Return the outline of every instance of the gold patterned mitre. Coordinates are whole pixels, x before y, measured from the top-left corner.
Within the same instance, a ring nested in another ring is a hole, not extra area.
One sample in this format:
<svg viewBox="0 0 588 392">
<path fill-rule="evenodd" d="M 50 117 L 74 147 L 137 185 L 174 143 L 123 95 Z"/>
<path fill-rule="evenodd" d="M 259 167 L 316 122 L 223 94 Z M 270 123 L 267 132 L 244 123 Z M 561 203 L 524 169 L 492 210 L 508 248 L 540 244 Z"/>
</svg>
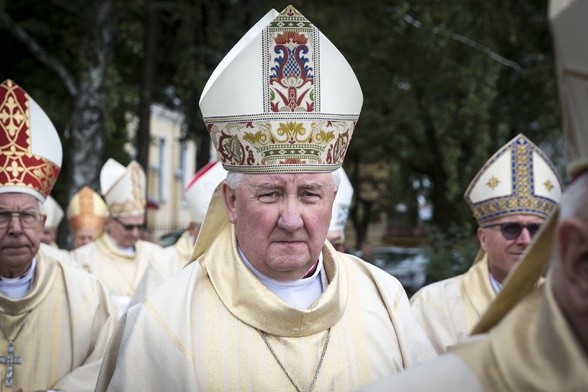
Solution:
<svg viewBox="0 0 588 392">
<path fill-rule="evenodd" d="M 139 163 L 133 160 L 126 168 L 111 157 L 102 167 L 100 175 L 101 192 L 105 200 L 109 210 L 110 215 L 114 217 L 133 216 L 143 215 L 145 213 L 146 201 L 146 175 Z"/>
<path fill-rule="evenodd" d="M 83 186 L 71 199 L 66 211 L 68 222 L 73 231 L 75 231 L 86 228 L 93 229 L 100 229 L 104 226 L 105 219 L 108 215 L 108 208 L 106 204 L 99 194 L 87 186 Z"/>
<path fill-rule="evenodd" d="M 55 229 L 58 227 L 64 216 L 64 211 L 54 198 L 48 195 L 41 207 L 41 213 L 46 216 L 44 227 L 48 229 Z"/>
<path fill-rule="evenodd" d="M 352 185 L 345 171 L 341 166 L 338 170 L 340 178 L 340 182 L 336 196 L 333 204 L 331 217 L 329 231 L 344 231 L 348 216 L 354 192 Z"/>
<path fill-rule="evenodd" d="M 49 118 L 40 106 L 19 85 L 8 79 L 0 84 L 0 193 L 16 192 L 29 194 L 43 202 L 53 187 L 57 179 L 62 161 L 62 147 L 57 131 Z"/>
<path fill-rule="evenodd" d="M 272 10 L 247 32 L 218 65 L 205 86 L 199 103 L 206 125 L 224 168 L 229 171 L 250 173 L 331 172 L 341 166 L 359 116 L 363 100 L 360 85 L 348 62 L 332 43 L 309 21 L 291 5 L 279 13 Z"/>
<path fill-rule="evenodd" d="M 566 152 L 568 173 L 572 179 L 588 171 L 588 46 L 584 41 L 588 33 L 588 1 L 559 0 L 550 2 L 549 15 L 556 57 L 563 122 L 563 127 L 566 140 Z"/>
<path fill-rule="evenodd" d="M 227 172 L 219 161 L 215 161 L 209 163 L 203 167 L 195 174 L 187 185 L 184 190 L 184 196 L 186 200 L 191 217 L 191 221 L 200 224 L 203 222 L 214 191 L 218 184 L 223 181 L 226 177 Z"/>
<path fill-rule="evenodd" d="M 519 134 L 494 154 L 485 164 L 472 181 L 465 193 L 465 198 L 472 210 L 474 216 L 480 225 L 499 217 L 518 214 L 528 214 L 547 218 L 559 203 L 561 198 L 561 185 L 554 166 L 543 152 L 523 134 Z"/>
</svg>

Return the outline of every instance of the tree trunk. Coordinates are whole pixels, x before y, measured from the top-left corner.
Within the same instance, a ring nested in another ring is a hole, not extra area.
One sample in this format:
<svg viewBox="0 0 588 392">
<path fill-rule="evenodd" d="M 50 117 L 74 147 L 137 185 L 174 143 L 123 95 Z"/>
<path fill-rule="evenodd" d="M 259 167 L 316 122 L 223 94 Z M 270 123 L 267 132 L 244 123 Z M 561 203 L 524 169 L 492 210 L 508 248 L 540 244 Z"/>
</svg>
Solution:
<svg viewBox="0 0 588 392">
<path fill-rule="evenodd" d="M 82 68 L 80 79 L 78 85 L 77 95 L 72 97 L 74 102 L 69 132 L 71 140 L 69 153 L 71 157 L 70 175 L 71 185 L 69 192 L 69 199 L 84 185 L 88 185 L 99 191 L 99 174 L 103 161 L 105 130 L 105 104 L 107 95 L 107 73 L 113 58 L 113 44 L 112 7 L 111 1 L 101 1 L 96 6 L 94 18 L 89 18 L 87 22 L 93 22 L 88 27 L 88 32 L 83 38 L 80 53 Z"/>
<path fill-rule="evenodd" d="M 151 108 L 152 100 L 152 88 L 154 75 L 156 51 L 157 31 L 157 19 L 156 6 L 152 0 L 147 0 L 147 13 L 144 25 L 144 46 L 143 73 L 140 96 L 139 123 L 136 140 L 137 152 L 137 160 L 145 170 L 147 172 L 149 168 L 150 123 Z"/>
<path fill-rule="evenodd" d="M 69 177 L 71 181 L 69 192 L 70 199 L 78 190 L 87 185 L 98 191 L 100 190 L 99 183 L 99 174 L 103 160 L 104 140 L 105 136 L 103 104 L 106 96 L 103 86 L 105 76 L 97 69 L 86 71 L 79 86 L 79 91 L 74 102 L 74 106 L 71 116 L 69 132 L 70 136 L 70 149 L 69 153 L 71 161 Z"/>
</svg>

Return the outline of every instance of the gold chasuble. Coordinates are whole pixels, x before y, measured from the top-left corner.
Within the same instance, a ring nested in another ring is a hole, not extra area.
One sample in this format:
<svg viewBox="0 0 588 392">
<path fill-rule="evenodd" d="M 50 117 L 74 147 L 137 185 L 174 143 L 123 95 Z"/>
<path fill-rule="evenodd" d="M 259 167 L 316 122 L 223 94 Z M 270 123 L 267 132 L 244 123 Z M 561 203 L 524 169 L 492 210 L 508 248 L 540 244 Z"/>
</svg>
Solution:
<svg viewBox="0 0 588 392">
<path fill-rule="evenodd" d="M 47 389 L 72 392 L 93 391 L 107 343 L 115 328 L 118 317 L 118 309 L 106 290 L 94 277 L 78 268 L 57 261 L 41 252 L 36 255 L 37 263 L 31 289 L 23 299 L 13 299 L 0 294 L 0 325 L 2 329 L 0 336 L 0 391 L 15 391 L 18 387 L 27 392 Z M 13 341 L 13 345 L 9 345 L 9 339 Z"/>
<path fill-rule="evenodd" d="M 505 319 L 486 335 L 478 335 L 450 350 L 448 354 L 423 366 L 418 366 L 400 375 L 386 379 L 360 389 L 365 392 L 372 391 L 429 391 L 433 390 L 454 391 L 579 391 L 586 391 L 588 384 L 588 356 L 582 349 L 576 337 L 566 321 L 553 296 L 550 284 L 548 280 L 542 287 L 536 289 L 507 315 Z"/>
<path fill-rule="evenodd" d="M 238 253 L 233 225 L 226 224 L 204 254 L 162 285 L 124 315 L 107 351 L 97 386 L 97 391 L 234 391 L 285 391 L 308 390 L 320 365 L 314 386 L 314 391 L 348 391 L 354 387 L 402 370 L 435 355 L 434 351 L 412 313 L 405 293 L 398 281 L 383 271 L 352 256 L 336 252 L 328 243 L 322 248 L 324 268 L 329 282 L 323 293 L 309 309 L 299 309 L 291 307 L 263 285 L 242 262 Z"/>
<path fill-rule="evenodd" d="M 150 258 L 156 250 L 161 249 L 159 245 L 151 242 L 139 240 L 135 243 L 135 255 L 129 255 L 122 252 L 107 233 L 103 232 L 97 239 L 71 252 L 72 258 L 84 269 L 97 277 L 113 295 L 123 312 L 128 302 L 133 295 L 149 263 Z"/>
<path fill-rule="evenodd" d="M 448 347 L 463 339 L 470 334 L 471 330 L 496 296 L 490 282 L 487 258 L 486 254 L 464 274 L 431 284 L 419 290 L 411 299 L 411 306 L 418 320 L 425 331 L 438 354 L 445 352 Z"/>
<path fill-rule="evenodd" d="M 194 247 L 189 231 L 185 231 L 175 244 L 158 250 L 153 254 L 140 282 L 129 304 L 129 307 L 139 302 L 149 293 L 183 268 L 188 263 Z"/>
</svg>

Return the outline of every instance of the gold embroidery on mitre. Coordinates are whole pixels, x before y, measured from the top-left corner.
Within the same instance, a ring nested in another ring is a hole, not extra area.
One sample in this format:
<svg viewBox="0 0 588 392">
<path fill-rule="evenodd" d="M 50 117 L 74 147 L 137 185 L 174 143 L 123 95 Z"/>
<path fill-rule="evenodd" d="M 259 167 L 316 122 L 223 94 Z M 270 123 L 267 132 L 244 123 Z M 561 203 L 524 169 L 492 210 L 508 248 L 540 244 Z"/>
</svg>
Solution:
<svg viewBox="0 0 588 392">
<path fill-rule="evenodd" d="M 486 184 L 487 186 L 493 190 L 500 184 L 500 180 L 494 176 L 492 176 L 488 181 Z"/>
<path fill-rule="evenodd" d="M 330 165 L 334 167 L 342 163 L 356 122 L 345 119 L 337 120 L 311 119 L 283 119 L 285 120 L 215 123 L 209 125 L 209 132 L 224 165 L 235 171 L 250 172 L 274 172 L 281 171 L 280 167 L 306 165 L 299 170 L 317 171 L 326 171 L 319 167 Z"/>
<path fill-rule="evenodd" d="M 264 64 L 265 97 L 264 112 L 314 112 L 320 110 L 320 92 L 319 75 L 320 63 L 318 34 L 315 26 L 290 4 L 275 19 L 270 22 L 262 37 L 265 56 L 263 60 Z"/>
<path fill-rule="evenodd" d="M 544 185 L 548 192 L 552 192 L 551 191 L 554 187 L 554 186 L 550 179 L 549 179 L 544 182 Z"/>
<path fill-rule="evenodd" d="M 144 213 L 146 202 L 145 196 L 143 194 L 143 187 L 141 186 L 140 171 L 141 170 L 138 164 L 131 164 L 129 167 L 131 178 L 131 195 L 129 195 L 130 199 L 117 203 L 112 203 L 109 207 L 109 211 L 112 216 L 135 215 L 139 215 Z"/>
<path fill-rule="evenodd" d="M 100 208 L 96 208 L 94 197 L 98 197 L 90 188 L 85 187 L 80 190 L 72 201 L 72 203 L 77 203 L 78 209 L 77 214 L 69 216 L 68 220 L 74 231 L 83 228 L 94 228 L 99 229 L 104 225 L 105 217 L 103 211 L 96 211 Z"/>
<path fill-rule="evenodd" d="M 556 206 L 556 202 L 547 198 L 536 196 L 533 191 L 534 178 L 532 172 L 533 151 L 537 152 L 545 162 L 550 163 L 542 152 L 524 136 L 520 136 L 505 146 L 490 159 L 481 171 L 482 172 L 502 155 L 505 150 L 510 150 L 512 161 L 510 173 L 512 180 L 512 189 L 510 194 L 500 197 L 490 197 L 478 203 L 474 204 L 468 199 L 476 220 L 481 224 L 498 217 L 517 214 L 531 214 L 544 217 L 548 217 Z M 486 184 L 491 188 L 498 186 L 499 180 L 493 175 Z M 548 180 L 543 184 L 549 189 L 555 186 Z"/>
<path fill-rule="evenodd" d="M 40 156 L 32 154 L 30 134 L 30 116 L 28 104 L 30 96 L 10 80 L 0 86 L 5 90 L 4 100 L 0 104 L 0 120 L 1 126 L 5 131 L 4 135 L 6 139 L 0 147 L 0 184 L 30 188 L 35 190 L 44 196 L 48 195 L 56 181 L 60 168 L 54 163 Z"/>
<path fill-rule="evenodd" d="M 94 215 L 80 215 L 69 218 L 68 221 L 72 227 L 73 230 L 78 230 L 84 228 L 90 228 L 99 229 L 103 227 L 105 221 L 105 217 L 98 216 Z"/>
</svg>

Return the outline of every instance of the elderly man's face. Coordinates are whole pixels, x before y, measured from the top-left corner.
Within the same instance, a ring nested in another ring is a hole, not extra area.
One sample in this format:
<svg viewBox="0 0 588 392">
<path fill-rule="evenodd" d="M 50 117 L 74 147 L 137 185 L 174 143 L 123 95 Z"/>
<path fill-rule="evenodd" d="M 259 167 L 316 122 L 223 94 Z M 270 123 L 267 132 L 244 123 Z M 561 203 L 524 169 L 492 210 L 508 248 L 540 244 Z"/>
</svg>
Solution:
<svg viewBox="0 0 588 392">
<path fill-rule="evenodd" d="M 0 214 L 5 213 L 13 213 L 4 227 L 4 224 L 0 225 L 0 256 L 0 276 L 15 278 L 24 275 L 29 268 L 33 258 L 39 250 L 44 223 L 44 219 L 40 213 L 40 204 L 38 200 L 30 195 L 22 193 L 0 193 Z M 21 218 L 15 213 L 23 213 L 28 216 Z"/>
<path fill-rule="evenodd" d="M 97 235 L 100 230 L 97 228 L 81 228 L 73 233 L 73 248 L 77 248 L 86 244 L 92 241 Z"/>
<path fill-rule="evenodd" d="M 132 216 L 116 218 L 117 217 L 109 217 L 106 224 L 107 230 L 118 246 L 123 247 L 132 247 L 140 238 L 144 229 L 144 218 L 143 214 L 138 216 Z"/>
<path fill-rule="evenodd" d="M 230 221 L 235 224 L 237 239 L 243 252 L 254 267 L 267 276 L 282 281 L 301 279 L 317 260 L 326 237 L 330 221 L 332 205 L 336 194 L 331 173 L 315 173 L 311 174 L 272 174 L 246 175 L 234 191 L 224 184 L 223 191 Z"/>
<path fill-rule="evenodd" d="M 544 223 L 545 219 L 537 216 L 524 214 L 519 214 L 496 219 L 478 229 L 478 238 L 482 249 L 487 253 L 489 268 L 492 275 L 497 281 L 502 282 L 508 273 L 520 259 L 526 249 L 530 244 L 532 240 L 532 234 L 528 228 L 523 228 L 519 235 L 513 238 L 505 238 L 502 232 L 508 235 L 508 229 L 511 229 L 518 224 L 525 226 L 530 225 L 532 228 L 539 227 Z M 509 227 L 503 226 L 509 223 L 515 223 Z M 502 230 L 500 225 L 503 225 Z"/>
</svg>

